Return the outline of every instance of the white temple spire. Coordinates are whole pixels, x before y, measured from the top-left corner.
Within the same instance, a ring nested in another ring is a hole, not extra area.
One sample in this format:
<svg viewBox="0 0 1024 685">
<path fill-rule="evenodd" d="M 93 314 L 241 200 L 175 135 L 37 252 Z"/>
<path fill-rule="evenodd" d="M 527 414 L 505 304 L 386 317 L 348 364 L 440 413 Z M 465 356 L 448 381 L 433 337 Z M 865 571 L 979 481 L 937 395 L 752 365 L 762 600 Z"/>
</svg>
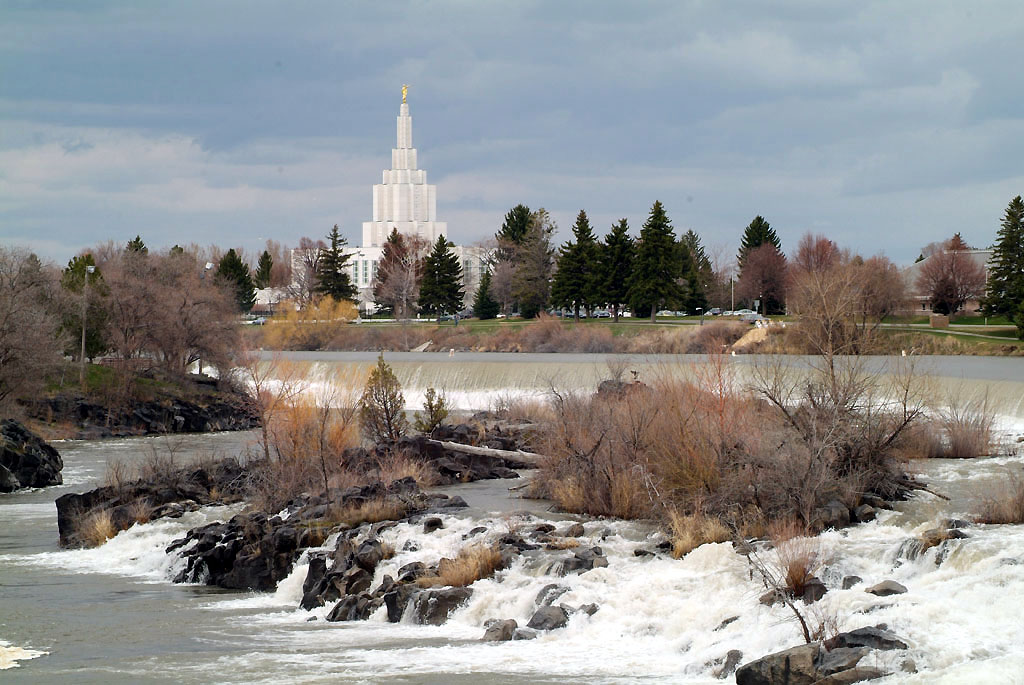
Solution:
<svg viewBox="0 0 1024 685">
<path fill-rule="evenodd" d="M 440 235 L 448 235 L 446 222 L 436 222 L 436 186 L 426 184 L 426 171 L 417 168 L 417 151 L 412 146 L 412 121 L 406 99 L 408 86 L 403 85 L 403 100 L 397 120 L 397 145 L 392 151 L 391 169 L 384 170 L 382 183 L 373 187 L 373 221 L 363 223 L 363 245 L 369 247 L 382 246 L 393 228 L 403 234 L 419 236 L 431 244 Z"/>
</svg>

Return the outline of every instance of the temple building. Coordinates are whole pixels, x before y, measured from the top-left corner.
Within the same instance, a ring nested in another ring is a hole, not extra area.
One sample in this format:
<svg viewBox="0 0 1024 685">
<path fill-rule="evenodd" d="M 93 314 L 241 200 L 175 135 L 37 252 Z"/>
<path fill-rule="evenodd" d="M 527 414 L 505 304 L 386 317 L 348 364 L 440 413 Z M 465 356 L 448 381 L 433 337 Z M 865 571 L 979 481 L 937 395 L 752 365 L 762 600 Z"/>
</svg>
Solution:
<svg viewBox="0 0 1024 685">
<path fill-rule="evenodd" d="M 403 86 L 402 99 L 397 120 L 397 146 L 391 150 L 391 168 L 383 171 L 382 182 L 372 187 L 372 220 L 362 222 L 362 245 L 346 247 L 346 254 L 352 255 L 348 263 L 352 282 L 359 288 L 359 309 L 365 313 L 372 313 L 376 308 L 373 299 L 373 282 L 386 240 L 393 229 L 410 238 L 417 238 L 427 252 L 440 235 L 448 237 L 447 222 L 437 221 L 437 186 L 427 183 L 427 171 L 418 168 L 417 151 L 413 146 L 411 118 L 407 101 L 407 87 Z M 456 245 L 453 251 L 458 255 L 463 267 L 463 284 L 466 294 L 466 304 L 471 303 L 485 266 L 486 251 L 482 248 Z M 296 250 L 292 251 L 293 275 L 302 269 L 302 255 Z"/>
</svg>

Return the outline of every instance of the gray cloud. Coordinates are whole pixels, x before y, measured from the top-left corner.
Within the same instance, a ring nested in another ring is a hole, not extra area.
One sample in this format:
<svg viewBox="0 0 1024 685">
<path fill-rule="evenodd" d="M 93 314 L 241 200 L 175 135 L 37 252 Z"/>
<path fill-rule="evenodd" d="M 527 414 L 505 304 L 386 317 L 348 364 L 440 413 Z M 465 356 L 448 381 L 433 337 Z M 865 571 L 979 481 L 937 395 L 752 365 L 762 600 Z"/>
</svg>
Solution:
<svg viewBox="0 0 1024 685">
<path fill-rule="evenodd" d="M 255 248 L 266 237 L 294 243 L 301 235 L 322 235 L 336 222 L 354 242 L 370 212 L 370 187 L 389 163 L 400 83 L 408 82 L 420 163 L 439 187 L 439 212 L 454 239 L 468 243 L 493 233 L 509 207 L 519 202 L 548 207 L 564 230 L 584 207 L 601 231 L 622 215 L 638 230 L 653 199 L 664 201 L 678 228 L 695 228 L 708 242 L 733 245 L 753 215 L 766 215 L 789 246 L 806 230 L 823 231 L 856 250 L 911 261 L 921 245 L 959 231 L 978 245 L 992 241 L 1005 202 L 1021 191 L 1021 117 L 1014 87 L 1024 16 L 1016 4 L 854 3 L 561 2 L 469 3 L 452 1 L 419 3 L 176 3 L 159 7 L 129 3 L 6 3 L 0 11 L 0 59 L 7 73 L 0 108 L 0 240 L 25 244 L 62 261 L 84 245 L 143 234 L 151 244 L 198 241 Z"/>
</svg>

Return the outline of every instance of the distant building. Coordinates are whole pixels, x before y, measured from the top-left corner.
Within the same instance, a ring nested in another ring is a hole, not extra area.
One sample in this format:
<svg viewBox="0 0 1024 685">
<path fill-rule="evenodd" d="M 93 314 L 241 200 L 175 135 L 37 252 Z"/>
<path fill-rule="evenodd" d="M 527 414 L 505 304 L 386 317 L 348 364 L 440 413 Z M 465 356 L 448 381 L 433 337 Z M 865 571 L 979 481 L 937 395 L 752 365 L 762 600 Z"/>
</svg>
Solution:
<svg viewBox="0 0 1024 685">
<path fill-rule="evenodd" d="M 916 315 L 927 314 L 931 311 L 930 294 L 920 290 L 917 284 L 918 279 L 925 264 L 942 252 L 937 252 L 920 261 L 913 264 L 903 270 L 903 277 L 908 297 L 907 314 Z M 976 263 L 984 270 L 987 282 L 989 264 L 993 253 L 993 249 L 972 249 L 960 251 L 960 254 L 967 256 Z M 981 306 L 979 299 L 967 300 L 961 311 L 968 314 L 976 313 Z"/>
<path fill-rule="evenodd" d="M 376 307 L 373 298 L 373 284 L 386 240 L 393 229 L 405 236 L 421 238 L 430 247 L 440 235 L 447 237 L 447 223 L 436 220 L 436 186 L 427 183 L 426 171 L 417 167 L 417 151 L 412 145 L 412 121 L 403 90 L 403 100 L 397 120 L 397 146 L 392 151 L 392 168 L 383 171 L 382 183 L 374 185 L 372 189 L 373 206 L 372 220 L 362 223 L 362 246 L 345 248 L 345 253 L 352 256 L 349 261 L 350 277 L 359 290 L 359 309 L 371 313 Z M 456 245 L 454 249 L 462 264 L 467 306 L 471 302 L 481 277 L 486 267 L 487 251 L 478 247 Z M 291 257 L 293 278 L 299 279 L 304 270 L 304 252 L 293 249 Z"/>
</svg>

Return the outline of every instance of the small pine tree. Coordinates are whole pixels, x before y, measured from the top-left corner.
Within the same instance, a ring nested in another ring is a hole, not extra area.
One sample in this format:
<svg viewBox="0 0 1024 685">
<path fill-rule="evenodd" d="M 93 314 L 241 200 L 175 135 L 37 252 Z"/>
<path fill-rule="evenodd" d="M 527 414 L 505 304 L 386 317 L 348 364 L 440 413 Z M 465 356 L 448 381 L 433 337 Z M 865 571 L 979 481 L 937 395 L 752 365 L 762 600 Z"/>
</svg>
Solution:
<svg viewBox="0 0 1024 685">
<path fill-rule="evenodd" d="M 481 278 L 475 297 L 473 307 L 475 316 L 482 320 L 495 319 L 500 310 L 500 304 L 490 295 L 491 279 L 491 275 L 490 270 L 486 270 Z"/>
<path fill-rule="evenodd" d="M 438 315 L 453 314 L 461 310 L 464 302 L 465 292 L 462 287 L 462 268 L 457 255 L 451 249 L 455 246 L 443 236 L 439 236 L 429 254 L 423 259 L 423 270 L 418 301 L 421 310 Z"/>
<path fill-rule="evenodd" d="M 393 443 L 406 434 L 408 429 L 408 423 L 404 413 L 404 398 L 400 384 L 392 369 L 385 361 L 381 353 L 363 391 L 360 401 L 360 414 L 362 429 L 366 438 L 376 443 L 388 442 Z"/>
<path fill-rule="evenodd" d="M 142 240 L 139 234 L 136 237 L 128 242 L 126 246 L 127 251 L 142 254 L 148 254 L 148 248 Z"/>
<path fill-rule="evenodd" d="M 273 265 L 273 260 L 268 250 L 264 250 L 259 259 L 256 272 L 254 278 L 254 282 L 257 288 L 265 288 L 269 285 L 271 277 L 271 272 Z"/>
<path fill-rule="evenodd" d="M 415 416 L 414 426 L 416 430 L 425 435 L 429 435 L 432 431 L 443 423 L 449 414 L 447 399 L 443 391 L 439 392 L 430 387 L 425 392 L 423 413 L 417 412 Z"/>
<path fill-rule="evenodd" d="M 241 312 L 249 312 L 255 304 L 255 289 L 249 270 L 249 266 L 242 261 L 232 247 L 220 260 L 216 274 L 221 281 L 234 289 L 236 302 Z"/>
<path fill-rule="evenodd" d="M 328 235 L 330 246 L 322 250 L 317 267 L 316 278 L 317 282 L 316 291 L 332 297 L 337 301 L 354 300 L 358 297 L 358 290 L 351 282 L 346 265 L 353 255 L 344 253 L 344 247 L 347 243 L 346 239 L 340 236 L 339 228 L 336 223 Z"/>
</svg>

